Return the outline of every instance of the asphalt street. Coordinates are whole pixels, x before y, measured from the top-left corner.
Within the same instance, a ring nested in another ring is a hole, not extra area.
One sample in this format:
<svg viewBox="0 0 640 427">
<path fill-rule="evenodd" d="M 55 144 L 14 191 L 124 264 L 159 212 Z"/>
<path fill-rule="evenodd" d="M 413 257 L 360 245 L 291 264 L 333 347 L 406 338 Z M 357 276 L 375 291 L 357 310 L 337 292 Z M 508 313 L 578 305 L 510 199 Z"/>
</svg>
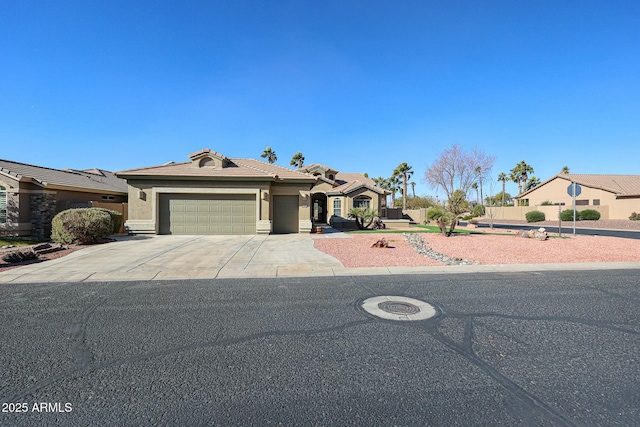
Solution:
<svg viewBox="0 0 640 427">
<path fill-rule="evenodd" d="M 637 425 L 640 415 L 640 312 L 639 269 L 578 272 L 489 273 L 425 275 L 72 283 L 8 283 L 0 285 L 0 328 L 2 335 L 0 390 L 0 426 L 79 426 L 338 425 L 379 426 L 396 425 L 481 426 L 516 425 L 567 426 Z M 359 305 L 363 299 L 384 295 L 407 296 L 435 305 L 438 316 L 419 322 L 384 321 L 365 313 Z"/>
</svg>

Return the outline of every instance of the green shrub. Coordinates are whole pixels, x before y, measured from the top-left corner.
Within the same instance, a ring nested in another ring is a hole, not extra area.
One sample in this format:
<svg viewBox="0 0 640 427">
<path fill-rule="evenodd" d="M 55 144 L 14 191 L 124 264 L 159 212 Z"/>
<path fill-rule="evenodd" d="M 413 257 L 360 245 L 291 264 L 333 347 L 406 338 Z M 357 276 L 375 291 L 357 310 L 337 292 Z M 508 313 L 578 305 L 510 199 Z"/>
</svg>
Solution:
<svg viewBox="0 0 640 427">
<path fill-rule="evenodd" d="M 573 216 L 573 209 L 567 209 L 562 211 L 560 217 L 562 221 L 573 221 L 574 217 Z"/>
<path fill-rule="evenodd" d="M 110 215 L 113 227 L 111 235 L 112 234 L 117 234 L 119 231 L 122 225 L 123 220 L 123 216 L 122 213 L 112 210 L 104 208 L 94 208 L 105 212 L 109 214 Z"/>
<path fill-rule="evenodd" d="M 541 204 L 541 206 L 552 206 L 553 204 L 552 202 L 547 200 L 548 201 L 543 201 Z"/>
<path fill-rule="evenodd" d="M 485 209 L 484 205 L 480 204 L 477 204 L 473 209 L 473 215 L 477 217 L 479 216 L 483 216 L 485 213 Z"/>
<path fill-rule="evenodd" d="M 582 211 L 579 213 L 579 219 L 584 220 L 599 220 L 601 215 L 599 211 L 591 209 L 587 209 Z"/>
<path fill-rule="evenodd" d="M 113 226 L 111 216 L 104 209 L 90 208 L 83 208 L 79 209 L 70 209 L 59 213 L 52 219 L 52 230 L 51 239 L 58 243 L 65 244 L 77 243 L 76 244 L 96 243 L 112 234 Z"/>
<path fill-rule="evenodd" d="M 640 220 L 640 214 L 636 213 L 637 212 L 632 212 L 631 216 L 628 218 L 631 220 Z"/>
<path fill-rule="evenodd" d="M 470 220 L 476 216 L 473 215 L 467 215 L 460 218 L 460 219 L 464 221 L 466 221 Z"/>
<path fill-rule="evenodd" d="M 18 262 L 33 260 L 38 259 L 39 255 L 35 252 L 30 250 L 28 251 L 15 251 L 4 254 L 2 257 L 3 260 L 8 263 L 20 263 Z"/>
<path fill-rule="evenodd" d="M 527 212 L 525 216 L 527 222 L 537 222 L 544 221 L 546 218 L 544 213 L 536 210 L 536 211 Z"/>
</svg>

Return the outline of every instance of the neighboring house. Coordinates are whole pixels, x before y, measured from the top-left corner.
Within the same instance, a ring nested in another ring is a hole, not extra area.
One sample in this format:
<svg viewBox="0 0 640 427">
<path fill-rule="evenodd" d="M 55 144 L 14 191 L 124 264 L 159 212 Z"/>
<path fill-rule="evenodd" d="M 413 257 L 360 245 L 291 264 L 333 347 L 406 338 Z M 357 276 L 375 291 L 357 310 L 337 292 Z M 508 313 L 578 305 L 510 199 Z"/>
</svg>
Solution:
<svg viewBox="0 0 640 427">
<path fill-rule="evenodd" d="M 59 170 L 0 159 L 0 232 L 26 236 L 30 235 L 37 238 L 49 238 L 51 231 L 51 220 L 56 213 L 69 208 L 89 206 L 89 201 L 108 202 L 127 202 L 127 186 L 125 181 L 116 177 L 112 172 L 99 169 L 77 170 Z"/>
<path fill-rule="evenodd" d="M 315 223 L 322 223 L 340 221 L 348 217 L 351 208 L 370 208 L 376 211 L 381 215 L 382 210 L 385 206 L 386 195 L 391 193 L 376 186 L 373 180 L 358 173 L 342 173 L 329 167 L 319 164 L 312 164 L 298 169 L 317 177 L 317 183 L 311 188 L 312 206 L 312 218 Z"/>
<path fill-rule="evenodd" d="M 610 175 L 588 174 L 558 174 L 537 186 L 515 197 L 516 200 L 528 200 L 529 206 L 539 206 L 543 204 L 563 204 L 568 207 L 573 206 L 573 197 L 569 196 L 567 189 L 573 181 L 581 187 L 581 194 L 576 197 L 576 204 L 578 210 L 591 209 L 599 210 L 601 214 L 601 219 L 628 219 L 632 212 L 640 212 L 640 175 Z"/>
<path fill-rule="evenodd" d="M 358 179 L 348 181 L 339 179 L 351 176 L 319 166 L 311 168 L 312 173 L 308 173 L 306 168 L 294 170 L 252 159 L 229 158 L 207 148 L 189 155 L 190 161 L 116 172 L 118 177 L 126 179 L 129 186 L 129 218 L 124 227 L 131 233 L 174 234 L 259 234 L 282 233 L 309 233 L 312 228 L 312 217 L 318 222 L 326 222 L 327 197 L 331 197 L 332 209 L 337 215 L 346 217 L 349 208 L 356 205 L 378 208 L 385 190 L 378 189 L 372 181 L 357 174 Z"/>
</svg>

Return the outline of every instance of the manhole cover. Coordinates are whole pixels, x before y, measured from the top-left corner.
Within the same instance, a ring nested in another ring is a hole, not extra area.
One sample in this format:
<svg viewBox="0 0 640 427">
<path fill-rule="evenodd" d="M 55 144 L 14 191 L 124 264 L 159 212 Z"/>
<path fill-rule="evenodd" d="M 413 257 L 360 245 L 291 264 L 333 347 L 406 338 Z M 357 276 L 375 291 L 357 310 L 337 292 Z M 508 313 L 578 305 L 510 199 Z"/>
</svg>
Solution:
<svg viewBox="0 0 640 427">
<path fill-rule="evenodd" d="M 367 312 L 378 317 L 389 320 L 411 321 L 424 320 L 432 317 L 436 315 L 436 309 L 431 305 L 423 301 L 411 298 L 398 296 L 379 296 L 364 300 L 361 306 Z"/>
<path fill-rule="evenodd" d="M 378 304 L 378 308 L 386 312 L 393 314 L 406 315 L 420 313 L 420 308 L 412 304 L 392 301 L 385 301 Z"/>
</svg>

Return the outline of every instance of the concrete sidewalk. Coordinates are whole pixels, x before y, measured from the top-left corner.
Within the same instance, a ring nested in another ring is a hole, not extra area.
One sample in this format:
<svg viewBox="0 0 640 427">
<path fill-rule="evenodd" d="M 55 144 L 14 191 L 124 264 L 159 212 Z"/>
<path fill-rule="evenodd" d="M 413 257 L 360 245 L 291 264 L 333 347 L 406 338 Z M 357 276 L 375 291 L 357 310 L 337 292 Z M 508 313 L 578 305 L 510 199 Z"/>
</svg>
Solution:
<svg viewBox="0 0 640 427">
<path fill-rule="evenodd" d="M 284 235 L 226 236 L 127 236 L 118 238 L 115 242 L 89 247 L 58 259 L 24 266 L 0 273 L 0 283 L 21 282 L 63 282 L 190 279 L 330 276 L 416 274 L 555 271 L 564 270 L 640 269 L 640 262 L 536 264 L 400 267 L 346 268 L 336 258 L 315 249 L 311 235 L 291 234 Z M 337 234 L 332 238 L 349 238 L 342 234 Z"/>
</svg>

